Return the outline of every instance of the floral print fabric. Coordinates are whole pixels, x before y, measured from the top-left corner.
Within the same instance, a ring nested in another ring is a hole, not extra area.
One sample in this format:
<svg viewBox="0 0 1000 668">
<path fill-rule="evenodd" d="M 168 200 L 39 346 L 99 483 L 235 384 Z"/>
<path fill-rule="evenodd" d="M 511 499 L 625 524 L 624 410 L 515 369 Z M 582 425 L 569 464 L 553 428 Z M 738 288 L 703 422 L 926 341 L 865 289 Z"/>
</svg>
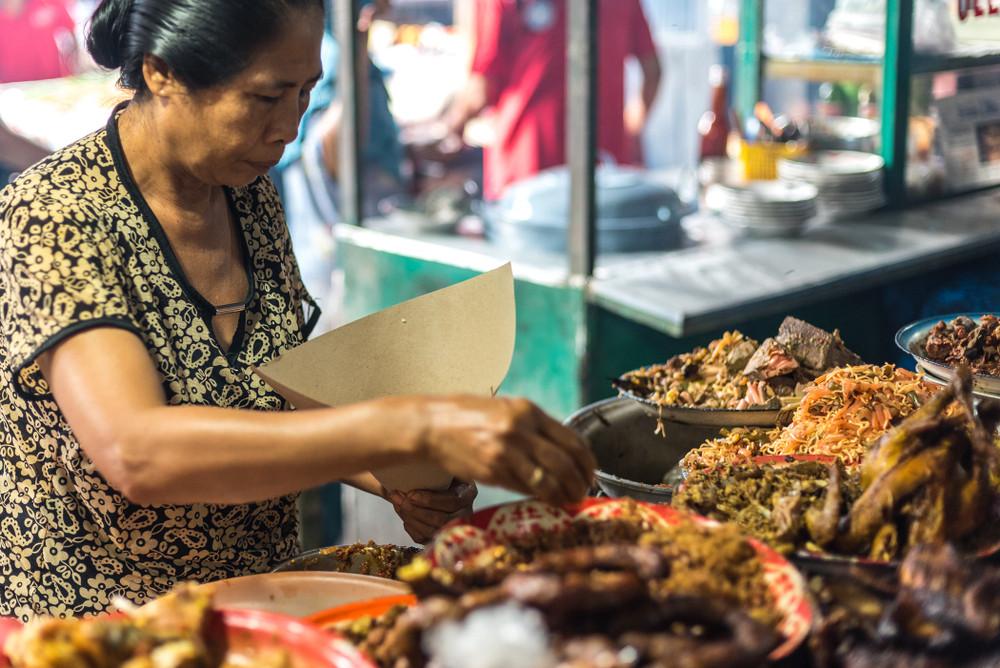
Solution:
<svg viewBox="0 0 1000 668">
<path fill-rule="evenodd" d="M 114 114 L 106 128 L 70 145 L 29 170 L 0 193 L 0 523 L 0 614 L 27 618 L 39 614 L 66 616 L 104 612 L 116 595 L 140 604 L 183 580 L 207 581 L 265 571 L 297 552 L 297 516 L 294 496 L 255 504 L 142 507 L 129 502 L 103 479 L 72 434 L 36 365 L 37 356 L 70 335 L 95 325 L 122 328 L 140 337 L 158 369 L 169 404 L 193 404 L 257 410 L 284 410 L 287 403 L 251 371 L 304 340 L 314 318 L 305 319 L 304 306 L 316 311 L 299 278 L 278 198 L 271 182 L 263 177 L 247 187 L 227 190 L 231 210 L 242 231 L 252 295 L 230 350 L 222 351 L 211 328 L 212 307 L 189 286 L 162 230 L 131 179 L 119 142 Z"/>
</svg>

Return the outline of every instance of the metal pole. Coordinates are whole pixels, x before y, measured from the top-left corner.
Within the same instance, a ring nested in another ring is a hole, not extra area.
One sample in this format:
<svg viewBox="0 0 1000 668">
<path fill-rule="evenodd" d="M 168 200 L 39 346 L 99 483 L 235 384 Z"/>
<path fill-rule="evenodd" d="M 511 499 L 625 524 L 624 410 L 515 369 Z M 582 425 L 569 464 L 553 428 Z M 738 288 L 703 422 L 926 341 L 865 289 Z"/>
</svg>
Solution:
<svg viewBox="0 0 1000 668">
<path fill-rule="evenodd" d="M 567 159 L 570 176 L 570 215 L 568 231 L 569 266 L 571 277 L 586 279 L 592 276 L 595 262 L 595 169 L 597 140 L 596 133 L 596 101 L 597 89 L 596 72 L 598 37 L 596 30 L 598 0 L 568 0 L 567 102 Z"/>
<path fill-rule="evenodd" d="M 341 222 L 360 226 L 362 218 L 362 194 L 360 140 L 360 100 L 358 94 L 358 32 L 356 28 L 359 14 L 357 0 L 334 0 L 335 35 L 339 49 L 339 58 L 337 78 L 338 84 L 337 88 L 342 105 L 342 114 L 339 147 L 339 188 L 341 195 Z"/>
<path fill-rule="evenodd" d="M 762 99 L 762 60 L 763 36 L 763 0 L 742 0 L 740 10 L 740 23 L 736 57 L 737 74 L 736 79 L 736 107 L 744 121 L 752 116 L 754 105 Z M 745 130 L 740 128 L 741 133 Z"/>
<path fill-rule="evenodd" d="M 887 0 L 886 13 L 885 54 L 883 68 L 881 143 L 882 155 L 886 164 L 886 192 L 890 205 L 895 207 L 903 204 L 906 197 L 905 175 L 911 87 L 912 29 L 914 6 L 913 0 Z"/>
</svg>

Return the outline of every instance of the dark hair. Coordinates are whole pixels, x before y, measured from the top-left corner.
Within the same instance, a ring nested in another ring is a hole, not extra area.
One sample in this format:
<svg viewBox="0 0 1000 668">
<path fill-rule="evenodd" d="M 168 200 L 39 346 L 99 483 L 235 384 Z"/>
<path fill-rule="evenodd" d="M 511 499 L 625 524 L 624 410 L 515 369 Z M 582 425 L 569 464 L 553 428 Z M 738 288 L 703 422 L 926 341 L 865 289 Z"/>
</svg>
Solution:
<svg viewBox="0 0 1000 668">
<path fill-rule="evenodd" d="M 249 62 L 255 50 L 276 37 L 289 10 L 294 7 L 314 7 L 324 10 L 324 0 L 103 0 L 92 15 L 87 42 L 88 50 L 99 65 L 109 69 L 121 69 L 120 84 L 141 94 L 147 90 L 142 71 L 144 55 L 151 54 L 163 60 L 182 83 L 194 89 L 210 87 L 222 83 L 242 70 Z"/>
</svg>

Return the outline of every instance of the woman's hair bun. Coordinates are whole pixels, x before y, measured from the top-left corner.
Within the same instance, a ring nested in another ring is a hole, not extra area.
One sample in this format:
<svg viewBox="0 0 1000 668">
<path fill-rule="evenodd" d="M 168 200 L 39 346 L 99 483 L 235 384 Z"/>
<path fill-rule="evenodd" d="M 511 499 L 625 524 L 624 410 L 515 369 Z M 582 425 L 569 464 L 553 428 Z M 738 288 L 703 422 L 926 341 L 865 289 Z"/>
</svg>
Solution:
<svg viewBox="0 0 1000 668">
<path fill-rule="evenodd" d="M 160 59 L 183 84 L 193 89 L 207 88 L 224 82 L 246 67 L 256 51 L 279 34 L 285 24 L 283 20 L 294 7 L 323 11 L 324 0 L 102 0 L 91 18 L 87 46 L 95 61 L 104 68 L 120 70 L 119 84 L 141 96 L 148 92 L 143 73 L 144 57 L 151 55 Z"/>
<path fill-rule="evenodd" d="M 100 66 L 110 69 L 117 69 L 122 67 L 127 57 L 130 19 L 136 0 L 102 0 L 92 16 L 87 37 L 87 47 L 90 54 Z"/>
</svg>

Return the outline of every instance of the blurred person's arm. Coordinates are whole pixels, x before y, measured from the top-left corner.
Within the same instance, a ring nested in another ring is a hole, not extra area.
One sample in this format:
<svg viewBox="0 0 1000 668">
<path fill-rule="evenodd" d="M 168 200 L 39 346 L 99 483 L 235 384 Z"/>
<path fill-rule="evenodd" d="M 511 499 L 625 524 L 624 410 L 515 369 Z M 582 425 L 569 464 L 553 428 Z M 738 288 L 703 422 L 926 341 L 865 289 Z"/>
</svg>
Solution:
<svg viewBox="0 0 1000 668">
<path fill-rule="evenodd" d="M 461 139 L 466 125 L 488 107 L 495 103 L 508 77 L 507 63 L 502 56 L 504 39 L 509 39 L 509 29 L 506 24 L 512 17 L 502 0 L 480 0 L 476 5 L 474 49 L 469 79 L 446 112 L 443 119 L 449 137 Z"/>
<path fill-rule="evenodd" d="M 472 73 L 465 85 L 456 97 L 447 111 L 444 119 L 448 135 L 461 138 L 468 122 L 478 116 L 489 104 L 489 97 L 488 93 L 489 83 L 483 74 Z"/>
<path fill-rule="evenodd" d="M 0 165 L 15 171 L 21 171 L 32 165 L 48 155 L 50 151 L 15 133 L 0 121 Z"/>
<path fill-rule="evenodd" d="M 625 125 L 627 133 L 635 140 L 634 156 L 639 157 L 639 139 L 648 119 L 649 113 L 658 96 L 664 73 L 651 32 L 640 2 L 636 0 L 633 9 L 630 34 L 634 36 L 631 55 L 636 58 L 640 67 L 642 79 L 641 94 L 639 100 L 630 100 L 626 107 Z"/>
<path fill-rule="evenodd" d="M 373 21 L 388 9 L 389 0 L 376 0 L 376 2 L 361 9 L 357 28 L 358 32 L 355 42 L 356 56 L 356 69 L 355 74 L 359 104 L 358 115 L 358 130 L 362 147 L 369 136 L 370 114 L 370 72 L 371 64 L 368 51 L 368 31 Z M 321 151 L 324 165 L 329 175 L 335 180 L 339 180 L 339 161 L 343 115 L 342 99 L 334 101 L 319 120 L 317 130 L 321 136 Z"/>
</svg>

